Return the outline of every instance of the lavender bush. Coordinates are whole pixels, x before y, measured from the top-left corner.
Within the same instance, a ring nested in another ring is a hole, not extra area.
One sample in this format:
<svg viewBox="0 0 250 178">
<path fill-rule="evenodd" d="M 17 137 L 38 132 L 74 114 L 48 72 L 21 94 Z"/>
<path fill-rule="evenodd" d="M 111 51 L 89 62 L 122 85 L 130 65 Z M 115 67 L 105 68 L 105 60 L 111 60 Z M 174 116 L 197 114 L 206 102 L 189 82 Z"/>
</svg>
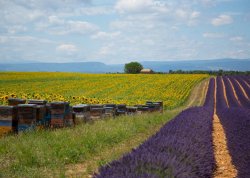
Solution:
<svg viewBox="0 0 250 178">
<path fill-rule="evenodd" d="M 233 95 L 233 91 L 230 89 L 231 87 L 228 82 L 225 81 L 226 85 L 228 100 L 232 103 L 234 107 L 226 108 L 225 105 L 225 99 L 221 97 L 223 88 L 218 81 L 217 88 L 217 113 L 225 131 L 229 152 L 232 158 L 232 161 L 236 168 L 238 172 L 237 177 L 242 178 L 249 177 L 250 173 L 250 109 L 246 109 L 250 107 L 249 102 L 247 102 L 241 90 L 238 85 L 234 80 L 235 78 L 245 87 L 242 77 L 229 77 L 233 84 L 239 99 L 242 104 L 242 107 L 236 103 L 235 98 Z"/>
<path fill-rule="evenodd" d="M 231 81 L 236 91 L 236 93 L 243 107 L 250 108 L 250 102 L 244 95 L 244 94 L 241 89 L 237 82 L 236 82 L 234 77 L 229 77 L 229 78 Z"/>
<path fill-rule="evenodd" d="M 235 77 L 242 86 L 248 95 L 249 97 L 250 95 L 250 89 L 245 82 L 247 82 L 247 81 L 245 77 L 238 76 L 236 77 Z M 250 82 L 248 82 L 249 83 L 250 85 Z"/>
<path fill-rule="evenodd" d="M 238 177 L 241 178 L 245 178 L 249 177 L 250 173 L 250 111 L 249 109 L 241 108 L 229 108 L 231 109 L 226 109 L 218 110 L 218 115 L 224 128 L 227 139 L 227 143 L 229 151 L 232 157 L 232 161 L 236 168 L 238 172 Z"/>
<path fill-rule="evenodd" d="M 223 80 L 225 85 L 227 98 L 229 103 L 229 107 L 238 107 L 240 106 L 237 100 L 234 95 L 234 93 L 229 81 L 228 81 L 227 77 L 223 77 Z"/>
<path fill-rule="evenodd" d="M 174 119 L 168 123 L 156 134 L 130 153 L 124 156 L 120 159 L 112 162 L 106 166 L 100 167 L 99 172 L 93 176 L 97 178 L 108 177 L 129 177 L 133 178 L 148 177 L 175 177 L 179 178 L 190 177 L 194 178 L 213 177 L 213 173 L 215 169 L 215 163 L 212 140 L 212 121 L 214 106 L 214 94 L 215 80 L 211 78 L 204 106 L 187 109 L 181 113 Z M 239 99 L 244 107 L 240 106 L 234 95 L 232 87 L 226 77 L 218 77 L 216 81 L 217 87 L 217 102 L 217 113 L 225 131 L 229 151 L 232 157 L 232 161 L 238 171 L 238 177 L 244 178 L 250 175 L 250 113 L 249 104 L 244 97 L 242 92 L 234 78 L 230 77 Z M 223 91 L 222 79 L 224 81 L 226 89 L 229 108 L 227 106 Z M 249 87 L 243 81 L 243 77 L 236 77 L 247 92 L 250 92 L 245 88 Z"/>
<path fill-rule="evenodd" d="M 216 102 L 217 110 L 223 108 L 221 109 L 227 108 L 227 104 L 224 96 L 224 93 L 222 81 L 222 77 L 217 77 L 217 93 L 216 91 L 217 95 L 216 96 L 217 100 Z"/>
<path fill-rule="evenodd" d="M 181 178 L 188 177 L 196 178 L 207 177 L 212 177 L 213 171 L 215 167 L 215 162 L 213 153 L 212 138 L 212 123 L 213 109 L 210 107 L 196 107 L 184 111 L 166 125 L 156 134 L 130 153 L 124 156 L 119 160 L 114 161 L 107 165 L 99 169 L 99 173 L 93 176 L 97 178 L 106 177 L 110 178 L 115 177 L 132 177 L 177 177 Z M 214 79 L 209 87 L 208 97 L 213 94 L 213 89 Z M 212 105 L 214 103 L 208 100 L 206 102 L 208 106 Z"/>
</svg>

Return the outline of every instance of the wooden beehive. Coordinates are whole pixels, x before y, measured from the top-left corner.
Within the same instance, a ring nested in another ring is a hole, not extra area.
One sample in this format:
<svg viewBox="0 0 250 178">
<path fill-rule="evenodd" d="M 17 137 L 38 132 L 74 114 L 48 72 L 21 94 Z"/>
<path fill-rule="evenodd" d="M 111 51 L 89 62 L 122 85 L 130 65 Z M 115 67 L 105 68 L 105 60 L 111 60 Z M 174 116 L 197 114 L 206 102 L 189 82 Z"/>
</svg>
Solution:
<svg viewBox="0 0 250 178">
<path fill-rule="evenodd" d="M 129 106 L 127 106 L 127 114 L 130 115 L 135 115 L 137 112 L 137 107 Z"/>
<path fill-rule="evenodd" d="M 49 128 L 50 127 L 51 117 L 51 104 L 50 103 L 46 103 L 45 107 L 46 109 L 46 113 L 44 125 L 45 128 Z"/>
<path fill-rule="evenodd" d="M 36 107 L 37 111 L 36 120 L 36 125 L 39 126 L 37 127 L 41 129 L 46 127 L 46 106 L 44 105 L 37 105 Z"/>
<path fill-rule="evenodd" d="M 137 106 L 137 113 L 140 114 L 150 112 L 150 108 L 146 105 L 135 105 L 136 108 Z"/>
<path fill-rule="evenodd" d="M 74 119 L 72 113 L 72 108 L 68 102 L 66 102 L 65 105 L 65 126 L 70 127 L 74 126 Z"/>
<path fill-rule="evenodd" d="M 90 118 L 90 105 L 84 104 L 78 104 L 80 105 L 73 106 L 73 111 L 75 118 L 75 124 L 78 124 L 88 122 Z"/>
<path fill-rule="evenodd" d="M 17 130 L 18 132 L 22 131 L 33 130 L 36 128 L 37 114 L 37 105 L 33 104 L 18 104 L 18 123 Z"/>
<path fill-rule="evenodd" d="M 41 105 L 46 105 L 47 101 L 45 100 L 28 100 L 28 104 L 32 104 Z"/>
<path fill-rule="evenodd" d="M 15 132 L 16 131 L 17 123 L 17 108 L 13 106 L 0 106 L 0 136 L 7 133 L 11 132 Z"/>
<path fill-rule="evenodd" d="M 147 101 L 146 104 L 149 108 L 151 112 L 156 111 L 163 112 L 163 102 L 161 101 L 154 102 L 150 101 Z"/>
<path fill-rule="evenodd" d="M 11 106 L 17 106 L 19 104 L 25 104 L 26 102 L 26 100 L 17 98 L 9 98 L 8 101 L 8 105 Z"/>
<path fill-rule="evenodd" d="M 116 115 L 119 115 L 117 116 L 122 115 L 126 115 L 127 113 L 127 111 L 126 104 L 120 104 L 118 105 L 117 106 L 116 111 Z"/>
<path fill-rule="evenodd" d="M 50 123 L 51 128 L 57 128 L 64 127 L 65 119 L 66 110 L 66 106 L 65 102 L 51 102 L 50 105 L 51 118 Z"/>
<path fill-rule="evenodd" d="M 91 105 L 90 108 L 90 119 L 94 120 L 98 119 L 102 119 L 104 116 L 104 110 L 103 105 Z"/>
<path fill-rule="evenodd" d="M 163 105 L 163 101 L 156 101 L 158 102 L 153 102 L 154 106 L 155 104 L 156 106 L 157 107 L 159 112 L 163 113 L 164 108 Z"/>
<path fill-rule="evenodd" d="M 104 109 L 105 117 L 115 117 L 116 109 L 116 104 L 106 104 L 105 106 L 104 104 Z"/>
</svg>

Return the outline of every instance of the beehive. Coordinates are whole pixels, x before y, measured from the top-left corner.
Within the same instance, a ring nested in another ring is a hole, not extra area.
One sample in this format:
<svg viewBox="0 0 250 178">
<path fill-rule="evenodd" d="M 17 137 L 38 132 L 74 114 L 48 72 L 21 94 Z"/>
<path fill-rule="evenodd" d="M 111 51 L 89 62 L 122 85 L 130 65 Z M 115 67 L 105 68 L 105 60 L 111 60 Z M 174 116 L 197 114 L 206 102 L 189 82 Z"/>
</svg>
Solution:
<svg viewBox="0 0 250 178">
<path fill-rule="evenodd" d="M 39 128 L 41 129 L 46 127 L 46 106 L 44 105 L 37 105 L 36 107 L 37 111 L 36 116 L 36 123 L 38 127 Z"/>
<path fill-rule="evenodd" d="M 135 105 L 136 108 L 137 106 L 137 113 L 140 114 L 150 112 L 150 108 L 146 105 Z"/>
<path fill-rule="evenodd" d="M 28 104 L 32 104 L 41 105 L 46 105 L 47 101 L 45 100 L 28 100 Z"/>
<path fill-rule="evenodd" d="M 116 115 L 126 115 L 127 113 L 127 111 L 126 104 L 121 104 L 117 105 L 116 111 Z"/>
<path fill-rule="evenodd" d="M 51 117 L 51 104 L 50 103 L 46 103 L 45 107 L 46 109 L 46 113 L 44 125 L 45 128 L 49 128 L 50 127 Z"/>
<path fill-rule="evenodd" d="M 90 119 L 94 120 L 98 119 L 102 119 L 104 116 L 104 110 L 103 105 L 91 105 L 90 108 Z"/>
<path fill-rule="evenodd" d="M 74 126 L 74 119 L 72 113 L 72 108 L 67 101 L 65 104 L 65 126 L 70 127 Z"/>
<path fill-rule="evenodd" d="M 33 130 L 36 128 L 37 114 L 37 105 L 33 104 L 18 104 L 18 123 L 17 130 L 18 132 L 22 131 Z"/>
<path fill-rule="evenodd" d="M 130 115 L 135 115 L 137 112 L 137 107 L 131 107 L 133 106 L 128 107 L 127 105 L 127 114 Z"/>
<path fill-rule="evenodd" d="M 164 108 L 163 107 L 163 101 L 156 101 L 158 102 L 153 102 L 154 106 L 155 104 L 156 106 L 157 107 L 159 112 L 163 113 Z"/>
<path fill-rule="evenodd" d="M 105 106 L 104 104 L 104 109 L 105 117 L 115 117 L 116 109 L 116 104 L 106 104 Z"/>
<path fill-rule="evenodd" d="M 13 106 L 0 106 L 0 136 L 7 133 L 11 132 L 16 131 L 17 123 L 17 108 Z"/>
<path fill-rule="evenodd" d="M 156 102 L 148 101 L 147 100 L 146 104 L 149 108 L 149 109 L 151 112 L 156 111 L 163 112 L 163 102 L 161 101 Z"/>
<path fill-rule="evenodd" d="M 26 102 L 26 100 L 17 98 L 9 98 L 8 101 L 8 105 L 11 106 L 17 106 L 19 104 L 25 104 Z"/>
<path fill-rule="evenodd" d="M 64 102 L 52 102 L 51 104 L 50 102 L 50 107 L 51 117 L 50 124 L 51 128 L 57 128 L 64 127 L 65 120 L 66 108 L 66 103 Z"/>
<path fill-rule="evenodd" d="M 90 105 L 84 104 L 78 104 L 80 105 L 73 106 L 73 111 L 75 118 L 75 124 L 78 124 L 88 122 L 90 118 Z"/>
</svg>

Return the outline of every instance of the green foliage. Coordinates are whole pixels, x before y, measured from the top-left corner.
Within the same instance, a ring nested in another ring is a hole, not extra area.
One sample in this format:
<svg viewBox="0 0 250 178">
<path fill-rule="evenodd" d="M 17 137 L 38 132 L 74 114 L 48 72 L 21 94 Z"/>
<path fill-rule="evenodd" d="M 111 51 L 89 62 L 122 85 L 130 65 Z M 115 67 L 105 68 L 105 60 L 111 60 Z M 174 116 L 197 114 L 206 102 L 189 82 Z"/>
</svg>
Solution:
<svg viewBox="0 0 250 178">
<path fill-rule="evenodd" d="M 140 72 L 143 68 L 143 67 L 140 63 L 136 62 L 131 62 L 126 64 L 125 63 L 124 72 L 126 73 L 135 74 L 140 73 Z"/>
</svg>

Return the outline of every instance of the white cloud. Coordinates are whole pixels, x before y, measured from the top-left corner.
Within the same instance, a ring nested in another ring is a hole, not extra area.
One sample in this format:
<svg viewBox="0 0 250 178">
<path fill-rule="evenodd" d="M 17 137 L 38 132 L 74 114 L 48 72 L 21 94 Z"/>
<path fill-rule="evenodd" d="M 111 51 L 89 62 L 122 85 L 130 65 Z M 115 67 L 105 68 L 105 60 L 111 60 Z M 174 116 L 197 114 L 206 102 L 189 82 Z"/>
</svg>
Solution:
<svg viewBox="0 0 250 178">
<path fill-rule="evenodd" d="M 234 50 L 227 51 L 226 56 L 233 58 L 238 58 L 238 59 L 242 58 L 243 59 L 245 58 L 249 58 L 250 52 L 250 50 L 249 49 L 245 50 L 247 49 L 232 49 Z"/>
<path fill-rule="evenodd" d="M 56 43 L 48 39 L 34 37 L 32 36 L 0 36 L 0 41 L 3 43 L 17 43 L 15 44 L 21 43 L 19 44 L 24 43 L 26 43 L 31 42 L 39 44 L 40 43 L 49 44 L 49 43 L 51 44 Z"/>
<path fill-rule="evenodd" d="M 64 20 L 59 18 L 58 16 L 52 15 L 53 16 L 49 16 L 48 19 L 49 24 L 56 25 L 63 25 L 65 23 Z"/>
<path fill-rule="evenodd" d="M 21 60 L 20 61 L 26 60 L 33 61 L 47 61 L 51 59 L 55 58 L 55 56 L 53 57 L 49 56 L 51 55 L 51 49 L 54 49 L 54 47 L 57 43 L 48 39 L 44 38 L 40 38 L 33 36 L 7 35 L 4 35 L 0 36 L 0 62 L 5 62 L 9 61 L 9 62 Z"/>
<path fill-rule="evenodd" d="M 47 29 L 51 34 L 58 35 L 76 34 L 91 34 L 96 32 L 99 28 L 94 24 L 84 21 L 74 21 L 72 20 L 66 21 L 55 19 L 53 19 L 52 22 L 54 23 L 53 25 L 48 27 Z"/>
<path fill-rule="evenodd" d="M 27 28 L 25 26 L 21 25 L 15 25 L 11 26 L 8 26 L 7 29 L 7 33 L 12 34 L 14 34 L 27 31 Z"/>
<path fill-rule="evenodd" d="M 106 45 L 101 47 L 99 51 L 99 55 L 103 57 L 108 55 L 112 55 L 115 54 L 114 47 L 115 47 L 113 43 Z"/>
<path fill-rule="evenodd" d="M 224 38 L 225 36 L 225 34 L 221 33 L 210 33 L 206 32 L 208 33 L 203 33 L 203 37 L 208 38 Z"/>
<path fill-rule="evenodd" d="M 90 6 L 92 7 L 86 7 L 74 9 L 76 10 L 74 11 L 76 15 L 86 15 L 90 16 L 101 15 L 105 15 L 110 14 L 114 12 L 114 9 L 112 8 L 103 6 L 99 7 L 93 6 L 95 7 Z"/>
<path fill-rule="evenodd" d="M 211 25 L 218 26 L 225 25 L 233 23 L 233 18 L 231 16 L 227 15 L 220 15 L 219 17 L 212 19 L 211 23 L 213 24 Z"/>
<path fill-rule="evenodd" d="M 59 44 L 61 45 L 57 46 L 56 50 L 62 52 L 71 53 L 73 53 L 79 50 L 77 48 L 75 45 L 71 44 Z"/>
<path fill-rule="evenodd" d="M 196 11 L 193 11 L 190 16 L 191 19 L 195 19 L 199 17 L 200 16 L 200 12 Z"/>
<path fill-rule="evenodd" d="M 122 33 L 120 31 L 112 32 L 110 33 L 106 32 L 100 31 L 94 35 L 91 36 L 92 39 L 112 39 L 117 37 Z"/>
<path fill-rule="evenodd" d="M 176 12 L 176 16 L 180 18 L 187 18 L 188 12 L 182 9 L 177 9 Z"/>
<path fill-rule="evenodd" d="M 134 13 L 138 13 L 153 12 L 168 12 L 168 9 L 166 3 L 161 2 L 163 1 L 149 0 L 120 0 L 116 3 L 115 8 L 119 13 L 129 13 L 133 12 Z"/>
<path fill-rule="evenodd" d="M 233 36 L 235 37 L 231 37 L 230 40 L 231 41 L 235 42 L 239 42 L 243 41 L 243 37 L 239 36 Z"/>
</svg>

